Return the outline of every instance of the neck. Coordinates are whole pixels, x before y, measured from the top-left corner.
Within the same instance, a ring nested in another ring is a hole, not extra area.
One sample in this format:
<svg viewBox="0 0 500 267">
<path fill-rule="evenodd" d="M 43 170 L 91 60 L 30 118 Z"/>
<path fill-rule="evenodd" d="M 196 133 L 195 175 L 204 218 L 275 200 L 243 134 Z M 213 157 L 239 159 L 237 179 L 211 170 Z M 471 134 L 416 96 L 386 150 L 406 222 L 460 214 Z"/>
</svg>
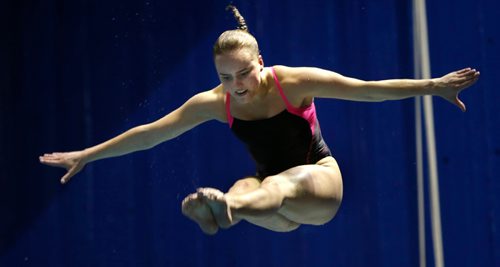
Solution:
<svg viewBox="0 0 500 267">
<path fill-rule="evenodd" d="M 259 95 L 263 97 L 264 97 L 268 94 L 270 89 L 269 85 L 268 76 L 268 70 L 269 69 L 265 68 L 260 72 L 260 78 L 259 91 Z"/>
</svg>

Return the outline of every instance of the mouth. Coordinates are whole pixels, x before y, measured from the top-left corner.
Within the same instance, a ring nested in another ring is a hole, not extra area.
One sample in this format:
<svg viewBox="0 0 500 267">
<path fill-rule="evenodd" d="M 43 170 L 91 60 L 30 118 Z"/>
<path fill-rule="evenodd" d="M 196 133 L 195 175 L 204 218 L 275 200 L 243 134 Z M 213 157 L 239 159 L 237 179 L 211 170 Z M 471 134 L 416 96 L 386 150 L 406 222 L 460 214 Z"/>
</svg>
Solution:
<svg viewBox="0 0 500 267">
<path fill-rule="evenodd" d="M 241 96 L 245 95 L 248 91 L 247 89 L 240 89 L 242 90 L 237 90 L 235 91 L 236 95 Z"/>
</svg>

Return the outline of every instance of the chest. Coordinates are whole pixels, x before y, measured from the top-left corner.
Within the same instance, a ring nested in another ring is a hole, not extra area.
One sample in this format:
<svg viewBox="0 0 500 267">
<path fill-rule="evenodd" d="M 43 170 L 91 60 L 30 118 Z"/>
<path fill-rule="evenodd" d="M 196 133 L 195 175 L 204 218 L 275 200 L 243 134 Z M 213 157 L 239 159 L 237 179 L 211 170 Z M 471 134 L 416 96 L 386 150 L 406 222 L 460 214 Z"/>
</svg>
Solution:
<svg viewBox="0 0 500 267">
<path fill-rule="evenodd" d="M 286 101 L 284 98 L 277 90 L 273 90 L 263 99 L 259 100 L 247 105 L 239 105 L 231 101 L 230 110 L 232 116 L 239 119 L 248 121 L 253 120 L 261 120 L 270 118 L 275 116 L 279 114 L 284 111 L 287 107 L 286 100 L 294 107 L 299 107 L 308 106 L 313 102 L 312 98 L 308 99 L 300 99 L 289 95 L 285 92 Z"/>
<path fill-rule="evenodd" d="M 294 146 L 304 142 L 308 143 L 312 136 L 308 123 L 301 117 L 291 114 L 286 110 L 285 110 L 272 117 L 264 119 L 247 121 L 245 120 L 235 119 L 232 128 L 233 133 L 242 141 L 250 147 L 270 148 Z"/>
<path fill-rule="evenodd" d="M 257 100 L 252 103 L 244 105 L 239 105 L 233 101 L 231 102 L 230 111 L 233 117 L 242 120 L 247 121 L 262 120 L 267 119 L 273 117 L 277 115 L 281 112 L 286 109 L 286 105 L 280 95 L 274 92 L 271 92 L 261 99 Z"/>
</svg>

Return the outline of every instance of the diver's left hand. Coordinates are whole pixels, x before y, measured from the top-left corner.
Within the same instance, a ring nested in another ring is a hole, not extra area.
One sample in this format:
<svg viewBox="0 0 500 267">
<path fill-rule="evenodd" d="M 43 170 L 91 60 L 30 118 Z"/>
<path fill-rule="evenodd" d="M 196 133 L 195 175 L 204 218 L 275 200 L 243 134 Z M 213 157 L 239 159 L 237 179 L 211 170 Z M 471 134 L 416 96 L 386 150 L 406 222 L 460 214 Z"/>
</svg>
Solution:
<svg viewBox="0 0 500 267">
<path fill-rule="evenodd" d="M 439 78 L 434 79 L 435 85 L 435 90 L 434 94 L 439 96 L 443 98 L 453 104 L 459 107 L 461 110 L 465 112 L 466 108 L 464 103 L 458 97 L 460 92 L 470 86 L 474 84 L 479 78 L 480 72 L 474 69 L 468 68 L 452 72 Z"/>
</svg>

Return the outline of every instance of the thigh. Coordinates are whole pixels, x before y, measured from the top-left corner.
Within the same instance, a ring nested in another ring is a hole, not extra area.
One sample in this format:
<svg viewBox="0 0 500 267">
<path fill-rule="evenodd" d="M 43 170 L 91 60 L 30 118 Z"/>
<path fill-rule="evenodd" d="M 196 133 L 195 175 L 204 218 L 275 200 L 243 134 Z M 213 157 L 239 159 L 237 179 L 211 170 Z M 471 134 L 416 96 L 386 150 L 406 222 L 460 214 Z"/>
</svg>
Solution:
<svg viewBox="0 0 500 267">
<path fill-rule="evenodd" d="M 331 220 L 335 215 L 341 203 L 343 192 L 342 177 L 335 159 L 330 156 L 321 160 L 316 164 L 299 166 L 292 168 L 277 175 L 266 178 L 261 184 L 262 188 L 274 184 L 281 184 L 284 189 L 284 198 L 282 206 L 279 210 L 279 213 L 288 219 L 301 224 L 312 224 L 316 225 L 323 224 Z"/>
</svg>

